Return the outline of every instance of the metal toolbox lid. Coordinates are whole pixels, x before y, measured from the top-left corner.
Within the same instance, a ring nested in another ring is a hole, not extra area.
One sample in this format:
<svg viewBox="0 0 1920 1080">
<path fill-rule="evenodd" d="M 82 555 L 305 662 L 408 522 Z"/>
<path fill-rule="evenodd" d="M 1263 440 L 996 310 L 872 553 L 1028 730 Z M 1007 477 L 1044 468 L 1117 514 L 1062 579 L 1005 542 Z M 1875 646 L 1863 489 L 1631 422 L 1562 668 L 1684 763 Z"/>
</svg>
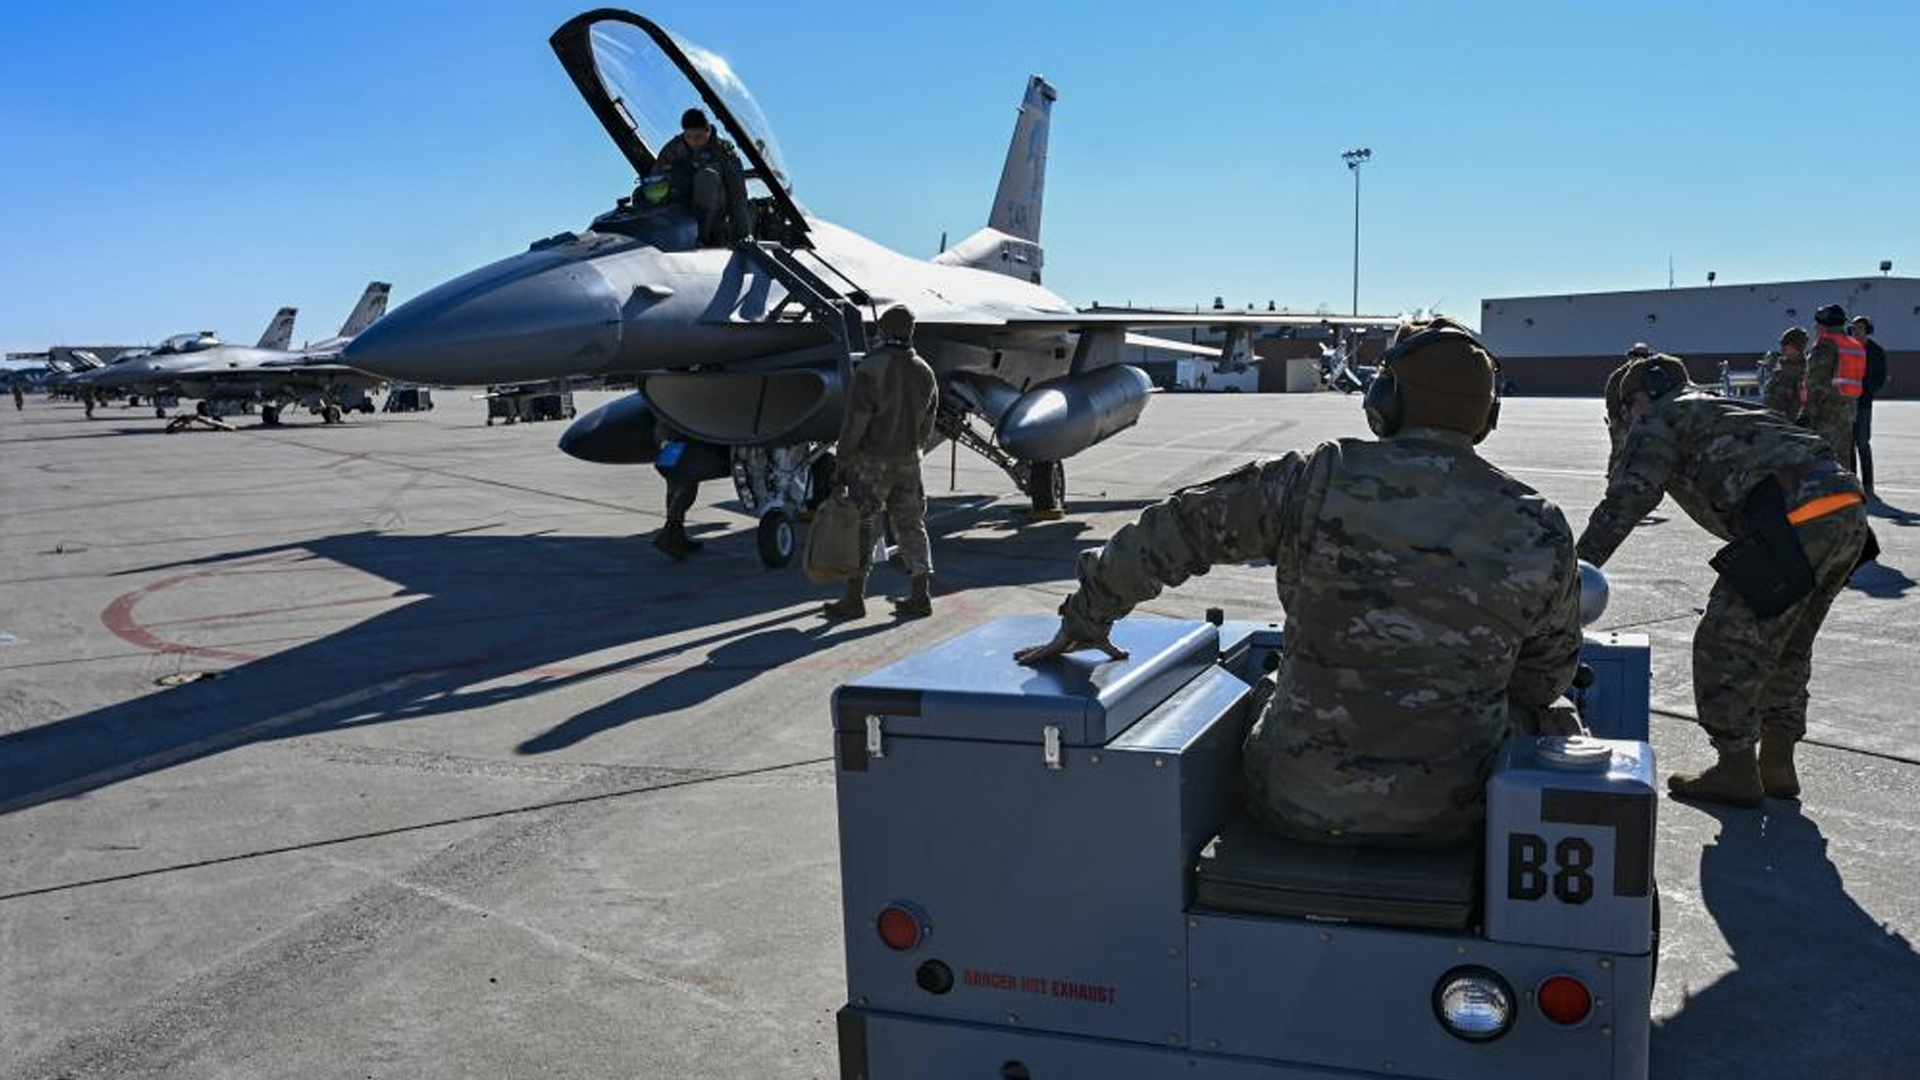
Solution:
<svg viewBox="0 0 1920 1080">
<path fill-rule="evenodd" d="M 1092 649 L 1034 667 L 1019 666 L 1011 657 L 1018 648 L 1047 642 L 1060 626 L 1054 616 L 1023 616 L 998 619 L 836 689 L 833 719 L 837 730 L 864 730 L 867 716 L 880 716 L 888 737 L 921 737 L 1040 744 L 1045 726 L 1057 726 L 1063 745 L 1104 745 L 1218 659 L 1218 629 L 1210 623 L 1147 617 L 1128 618 L 1115 626 L 1112 641 L 1130 654 L 1126 661 L 1112 661 Z"/>
</svg>

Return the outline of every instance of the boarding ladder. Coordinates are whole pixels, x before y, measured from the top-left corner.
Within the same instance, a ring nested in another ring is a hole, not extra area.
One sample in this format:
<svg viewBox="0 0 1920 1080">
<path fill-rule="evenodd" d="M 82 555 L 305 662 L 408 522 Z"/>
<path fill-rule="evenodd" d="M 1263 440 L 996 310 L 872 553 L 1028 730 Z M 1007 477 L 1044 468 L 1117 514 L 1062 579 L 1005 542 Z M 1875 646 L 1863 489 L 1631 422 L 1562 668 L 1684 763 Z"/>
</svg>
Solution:
<svg viewBox="0 0 1920 1080">
<path fill-rule="evenodd" d="M 739 248 L 785 288 L 786 296 L 765 315 L 765 321 L 776 322 L 787 319 L 789 310 L 795 307 L 823 326 L 842 348 L 842 379 L 850 378 L 852 362 L 868 349 L 866 322 L 860 309 L 866 301 L 864 292 L 815 254 L 817 260 L 851 289 L 846 294 L 800 260 L 797 252 L 783 244 L 767 241 L 749 241 L 741 244 Z"/>
<path fill-rule="evenodd" d="M 937 432 L 957 445 L 969 450 L 1002 469 L 1021 493 L 1031 496 L 1032 467 L 1009 454 L 990 438 L 976 430 L 963 409 L 947 404 L 944 399 L 935 417 L 935 428 Z"/>
</svg>

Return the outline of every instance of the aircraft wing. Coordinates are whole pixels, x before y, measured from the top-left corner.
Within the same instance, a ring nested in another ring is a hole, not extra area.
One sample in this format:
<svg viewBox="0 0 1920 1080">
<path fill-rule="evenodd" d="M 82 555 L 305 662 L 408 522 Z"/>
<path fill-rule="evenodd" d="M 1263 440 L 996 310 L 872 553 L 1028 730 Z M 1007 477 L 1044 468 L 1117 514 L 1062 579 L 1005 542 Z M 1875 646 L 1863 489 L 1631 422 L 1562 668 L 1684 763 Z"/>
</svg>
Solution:
<svg viewBox="0 0 1920 1080">
<path fill-rule="evenodd" d="M 919 321 L 926 325 L 987 326 L 1014 331 L 1056 331 L 1063 332 L 1191 328 L 1208 329 L 1310 327 L 1389 328 L 1399 325 L 1400 316 L 1351 316 L 1257 312 L 1248 313 L 1216 311 L 1192 313 L 1112 312 L 1021 313 L 998 316 L 986 311 L 968 311 L 950 320 L 942 317 L 946 313 L 933 313 Z"/>
<path fill-rule="evenodd" d="M 1124 338 L 1126 346 L 1180 353 L 1210 358 L 1220 358 L 1223 352 L 1220 348 L 1186 343 L 1171 339 L 1155 337 L 1150 335 L 1127 333 Z"/>
</svg>

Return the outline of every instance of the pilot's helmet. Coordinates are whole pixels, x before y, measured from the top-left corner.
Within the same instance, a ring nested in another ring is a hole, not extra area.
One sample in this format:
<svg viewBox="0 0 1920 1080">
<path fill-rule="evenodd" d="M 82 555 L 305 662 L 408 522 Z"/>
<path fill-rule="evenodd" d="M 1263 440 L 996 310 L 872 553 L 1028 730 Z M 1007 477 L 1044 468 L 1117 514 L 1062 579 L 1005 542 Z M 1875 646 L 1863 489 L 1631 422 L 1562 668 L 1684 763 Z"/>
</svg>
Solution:
<svg viewBox="0 0 1920 1080">
<path fill-rule="evenodd" d="M 670 179 L 665 174 L 651 174 L 640 178 L 636 191 L 640 202 L 645 206 L 655 206 L 663 204 L 668 198 L 670 193 Z"/>
</svg>

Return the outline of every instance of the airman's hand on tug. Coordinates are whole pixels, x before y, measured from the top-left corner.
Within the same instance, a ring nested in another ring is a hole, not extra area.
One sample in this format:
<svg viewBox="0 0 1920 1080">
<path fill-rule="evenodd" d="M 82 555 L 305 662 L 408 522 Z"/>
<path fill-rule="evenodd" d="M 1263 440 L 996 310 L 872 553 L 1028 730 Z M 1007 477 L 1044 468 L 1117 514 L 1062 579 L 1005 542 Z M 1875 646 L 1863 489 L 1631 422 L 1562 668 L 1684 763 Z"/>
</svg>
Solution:
<svg viewBox="0 0 1920 1080">
<path fill-rule="evenodd" d="M 1028 647 L 1016 651 L 1013 658 L 1020 664 L 1031 665 L 1060 657 L 1068 653 L 1090 648 L 1100 650 L 1113 660 L 1126 660 L 1129 654 L 1112 643 L 1108 634 L 1102 634 L 1098 639 L 1082 641 L 1070 637 L 1064 624 L 1047 643 Z"/>
</svg>

